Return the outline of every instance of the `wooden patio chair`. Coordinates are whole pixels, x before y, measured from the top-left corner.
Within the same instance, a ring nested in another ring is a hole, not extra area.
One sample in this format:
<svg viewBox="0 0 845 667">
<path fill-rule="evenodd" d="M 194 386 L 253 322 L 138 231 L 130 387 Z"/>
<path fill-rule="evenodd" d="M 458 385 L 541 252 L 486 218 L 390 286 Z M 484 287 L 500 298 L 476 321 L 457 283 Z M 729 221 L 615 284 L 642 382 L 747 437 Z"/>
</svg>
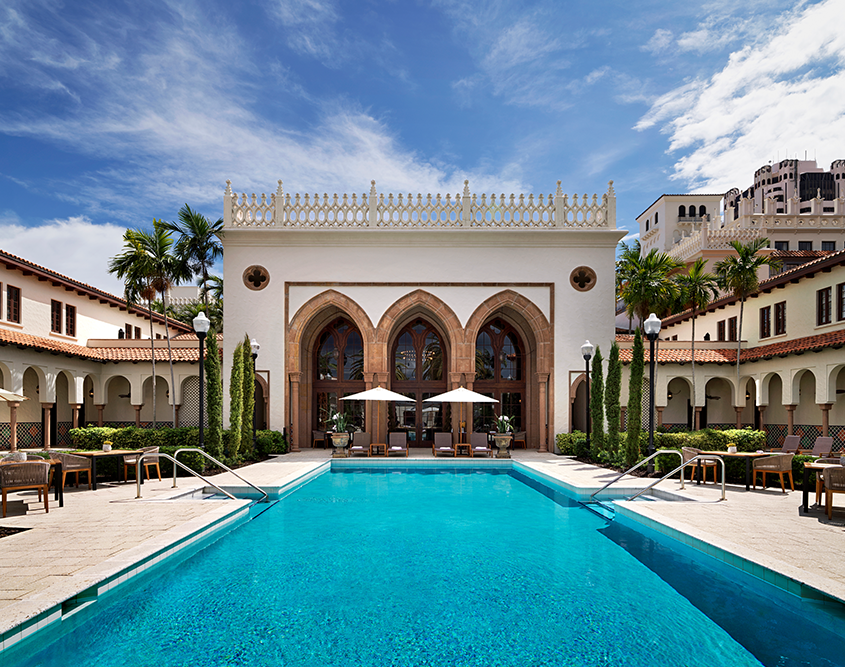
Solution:
<svg viewBox="0 0 845 667">
<path fill-rule="evenodd" d="M 407 433 L 403 431 L 399 432 L 390 433 L 389 436 L 386 454 L 388 456 L 393 453 L 403 453 L 407 458 L 408 454 L 408 450 Z"/>
<path fill-rule="evenodd" d="M 782 490 L 785 494 L 784 474 L 788 474 L 791 490 L 794 491 L 792 471 L 792 461 L 795 454 L 773 454 L 773 455 L 754 459 L 753 464 L 753 488 L 756 489 L 757 472 L 762 473 L 763 479 L 763 488 L 766 489 L 766 474 L 779 474 Z"/>
<path fill-rule="evenodd" d="M 486 454 L 488 457 L 492 455 L 493 450 L 492 450 L 489 445 L 488 433 L 470 433 L 470 454 L 472 458 L 478 455 Z"/>
<path fill-rule="evenodd" d="M 824 471 L 822 470 L 816 472 L 816 503 L 819 507 L 821 504 L 821 499 L 824 492 Z M 834 458 L 820 458 L 813 462 L 815 463 L 840 465 L 840 458 Z"/>
<path fill-rule="evenodd" d="M 815 457 L 826 457 L 830 455 L 833 447 L 833 437 L 818 436 L 815 440 L 812 450 L 808 450 L 804 449 L 798 450 L 797 454 L 808 454 Z"/>
<path fill-rule="evenodd" d="M 706 483 L 708 470 L 713 470 L 713 479 L 714 485 L 717 481 L 717 477 L 719 464 L 715 459 L 703 459 L 687 466 L 684 470 L 690 470 L 690 481 L 693 481 L 699 462 L 702 468 L 702 481 Z M 683 462 L 685 463 L 693 459 L 702 452 L 700 449 L 689 447 L 683 447 L 682 452 Z"/>
<path fill-rule="evenodd" d="M 158 456 L 145 456 L 142 462 L 147 479 L 152 479 L 150 468 L 155 466 L 157 472 L 158 480 L 161 481 L 161 476 Z M 124 469 L 124 480 L 128 480 L 128 471 L 129 467 L 133 467 L 137 478 L 137 465 L 140 455 L 127 455 L 123 457 Z M 140 450 L 145 454 L 159 454 L 159 447 L 145 447 Z"/>
<path fill-rule="evenodd" d="M 453 457 L 457 455 L 457 448 L 453 441 L 452 434 L 445 432 L 434 433 L 434 439 L 432 447 L 432 452 L 435 458 L 436 456 L 446 454 L 451 454 Z"/>
<path fill-rule="evenodd" d="M 43 492 L 44 509 L 47 514 L 49 510 L 49 480 L 50 464 L 45 461 L 27 461 L 18 463 L 6 463 L 0 466 L 0 488 L 2 495 L 2 517 L 5 518 L 7 514 L 7 495 L 9 491 L 33 489 L 38 491 L 40 501 Z"/>
<path fill-rule="evenodd" d="M 324 431 L 318 430 L 312 430 L 312 448 L 316 448 L 319 441 L 321 447 L 325 449 L 326 447 L 326 435 Z"/>
<path fill-rule="evenodd" d="M 527 449 L 527 431 L 520 431 L 513 434 L 512 445 L 513 449 L 519 448 L 523 448 Z"/>
<path fill-rule="evenodd" d="M 88 482 L 88 489 L 92 489 L 92 460 L 88 458 L 71 454 L 53 451 L 51 454 L 52 458 L 60 460 L 62 464 L 62 476 L 61 483 L 63 489 L 66 483 L 66 479 L 69 474 L 74 474 L 75 478 L 75 487 L 79 488 L 79 472 L 86 473 Z"/>
<path fill-rule="evenodd" d="M 832 519 L 832 498 L 834 493 L 845 493 L 845 467 L 839 467 L 837 468 L 829 468 L 823 471 L 826 501 L 825 504 L 828 520 Z"/>
<path fill-rule="evenodd" d="M 353 457 L 356 454 L 363 454 L 370 457 L 371 434 L 364 432 L 355 432 L 352 437 L 352 442 L 349 451 L 349 455 Z"/>
</svg>

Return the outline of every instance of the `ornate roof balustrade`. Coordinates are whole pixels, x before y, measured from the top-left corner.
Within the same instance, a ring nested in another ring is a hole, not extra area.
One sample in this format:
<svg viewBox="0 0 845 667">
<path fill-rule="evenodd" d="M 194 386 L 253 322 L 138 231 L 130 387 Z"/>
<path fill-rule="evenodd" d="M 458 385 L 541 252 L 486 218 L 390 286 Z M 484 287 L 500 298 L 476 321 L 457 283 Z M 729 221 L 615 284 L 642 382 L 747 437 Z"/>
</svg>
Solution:
<svg viewBox="0 0 845 667">
<path fill-rule="evenodd" d="M 469 181 L 464 181 L 463 193 L 458 195 L 387 194 L 377 192 L 375 181 L 371 182 L 370 194 L 317 195 L 285 193 L 279 179 L 277 191 L 269 196 L 233 192 L 229 180 L 224 195 L 224 226 L 235 228 L 315 229 L 422 229 L 479 228 L 616 229 L 616 199 L 612 180 L 603 195 L 572 195 L 571 199 L 563 193 L 560 180 L 554 195 L 502 195 L 470 194 Z"/>
</svg>

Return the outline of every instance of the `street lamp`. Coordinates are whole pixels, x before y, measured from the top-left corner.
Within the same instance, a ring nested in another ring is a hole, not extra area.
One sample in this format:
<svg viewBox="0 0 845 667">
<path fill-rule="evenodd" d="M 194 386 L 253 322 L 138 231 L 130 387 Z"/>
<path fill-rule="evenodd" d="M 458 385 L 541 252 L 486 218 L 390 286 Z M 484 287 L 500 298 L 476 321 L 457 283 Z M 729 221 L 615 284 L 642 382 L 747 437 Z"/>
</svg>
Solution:
<svg viewBox="0 0 845 667">
<path fill-rule="evenodd" d="M 199 410 L 199 447 L 204 450 L 204 405 L 205 395 L 204 372 L 204 340 L 210 327 L 210 321 L 206 316 L 203 310 L 193 320 L 193 326 L 199 340 L 199 379 L 200 387 Z"/>
<path fill-rule="evenodd" d="M 260 345 L 255 338 L 252 338 L 250 343 L 252 355 L 254 376 L 257 372 L 256 365 L 256 360 L 260 349 Z M 256 440 L 257 403 L 256 405 L 254 401 L 253 418 L 253 446 L 255 446 Z M 253 382 L 253 395 L 255 391 Z"/>
<path fill-rule="evenodd" d="M 649 407 L 649 445 L 648 450 L 649 456 L 653 455 L 655 450 L 654 445 L 654 424 L 655 402 L 655 345 L 661 326 L 661 320 L 652 312 L 643 324 L 646 336 L 650 344 Z M 648 473 L 653 475 L 654 469 L 653 460 L 648 463 Z"/>
<path fill-rule="evenodd" d="M 590 408 L 590 360 L 592 357 L 594 350 L 594 346 L 587 340 L 581 347 L 581 353 L 586 363 L 586 443 L 588 451 L 590 447 L 590 433 L 591 429 Z"/>
</svg>

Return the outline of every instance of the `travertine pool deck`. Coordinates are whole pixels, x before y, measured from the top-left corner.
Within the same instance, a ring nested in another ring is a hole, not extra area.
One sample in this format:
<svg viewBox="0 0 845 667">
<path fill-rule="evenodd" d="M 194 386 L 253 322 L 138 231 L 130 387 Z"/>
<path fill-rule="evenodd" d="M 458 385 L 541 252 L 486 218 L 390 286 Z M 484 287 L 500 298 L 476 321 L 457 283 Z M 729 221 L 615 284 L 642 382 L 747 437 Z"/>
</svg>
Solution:
<svg viewBox="0 0 845 667">
<path fill-rule="evenodd" d="M 179 490 L 173 490 L 169 479 L 144 483 L 142 500 L 135 500 L 136 484 L 101 484 L 96 492 L 67 487 L 64 508 L 52 501 L 47 515 L 32 491 L 10 494 L 8 518 L 0 519 L 0 526 L 32 529 L 0 539 L 0 635 L 56 606 L 76 594 L 212 524 L 243 518 L 249 500 L 211 502 L 188 498 L 165 499 L 203 486 L 199 480 L 179 477 Z M 781 493 L 780 487 L 746 492 L 743 486 L 727 486 L 727 502 L 620 502 L 620 512 L 652 526 L 657 524 L 777 572 L 845 602 L 845 572 L 839 559 L 845 539 L 845 509 L 835 510 L 832 522 L 820 511 L 799 517 L 800 491 Z M 596 489 L 617 474 L 570 459 L 536 451 L 516 451 L 513 459 L 578 489 Z M 328 451 L 308 449 L 243 468 L 237 472 L 260 487 L 279 487 L 329 460 Z M 711 483 L 699 486 L 687 483 L 684 492 L 677 481 L 667 480 L 659 488 L 692 501 L 715 501 L 719 496 L 719 487 Z M 244 486 L 228 472 L 211 478 L 223 486 Z M 641 488 L 647 481 L 630 477 L 617 485 L 626 489 Z M 411 459 L 431 459 L 430 451 L 412 451 Z M 454 460 L 446 458 L 437 460 L 449 465 Z M 390 459 L 401 464 L 408 459 Z"/>
</svg>

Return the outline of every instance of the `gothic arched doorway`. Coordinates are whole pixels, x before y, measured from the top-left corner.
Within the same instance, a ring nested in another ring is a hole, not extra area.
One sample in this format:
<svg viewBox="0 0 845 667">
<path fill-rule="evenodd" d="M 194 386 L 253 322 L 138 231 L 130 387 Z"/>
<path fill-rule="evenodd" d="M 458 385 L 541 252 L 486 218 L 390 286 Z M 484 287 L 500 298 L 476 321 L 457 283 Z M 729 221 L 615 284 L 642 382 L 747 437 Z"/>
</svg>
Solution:
<svg viewBox="0 0 845 667">
<path fill-rule="evenodd" d="M 364 353 L 362 337 L 357 328 L 347 319 L 341 316 L 329 323 L 319 335 L 314 349 L 313 372 L 313 392 L 315 409 L 313 413 L 313 429 L 327 430 L 327 422 L 338 410 L 338 398 L 365 390 L 363 374 Z M 350 418 L 350 423 L 357 429 L 366 430 L 363 401 L 349 401 L 341 403 L 340 407 Z"/>
<path fill-rule="evenodd" d="M 473 405 L 473 431 L 482 432 L 494 429 L 494 414 L 510 416 L 515 431 L 525 430 L 525 414 L 523 408 L 523 401 L 526 394 L 525 371 L 524 367 L 525 355 L 525 347 L 515 328 L 499 317 L 483 325 L 476 339 L 476 373 L 472 390 L 499 400 L 499 404 L 479 403 Z"/>
<path fill-rule="evenodd" d="M 395 339 L 390 357 L 393 363 L 391 389 L 412 399 L 413 403 L 391 403 L 388 427 L 389 431 L 406 431 L 410 447 L 432 447 L 435 432 L 442 431 L 444 422 L 449 423 L 448 404 L 422 402 L 447 390 L 446 370 L 448 366 L 447 354 L 440 333 L 426 320 L 416 318 L 406 325 Z"/>
</svg>

